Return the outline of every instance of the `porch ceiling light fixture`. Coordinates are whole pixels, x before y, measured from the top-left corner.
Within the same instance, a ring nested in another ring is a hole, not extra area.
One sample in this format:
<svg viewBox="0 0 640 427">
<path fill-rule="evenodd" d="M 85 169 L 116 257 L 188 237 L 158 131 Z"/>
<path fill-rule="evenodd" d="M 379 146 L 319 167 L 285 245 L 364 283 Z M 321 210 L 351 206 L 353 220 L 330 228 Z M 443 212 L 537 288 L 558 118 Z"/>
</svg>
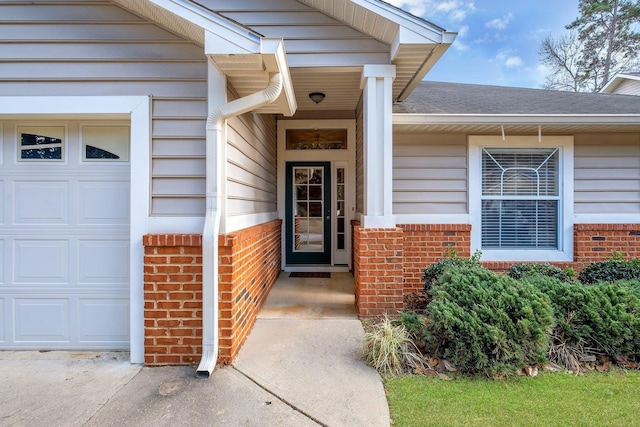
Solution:
<svg viewBox="0 0 640 427">
<path fill-rule="evenodd" d="M 326 95 L 324 93 L 320 92 L 311 92 L 310 94 L 309 92 L 309 97 L 314 103 L 318 104 L 323 101 Z"/>
</svg>

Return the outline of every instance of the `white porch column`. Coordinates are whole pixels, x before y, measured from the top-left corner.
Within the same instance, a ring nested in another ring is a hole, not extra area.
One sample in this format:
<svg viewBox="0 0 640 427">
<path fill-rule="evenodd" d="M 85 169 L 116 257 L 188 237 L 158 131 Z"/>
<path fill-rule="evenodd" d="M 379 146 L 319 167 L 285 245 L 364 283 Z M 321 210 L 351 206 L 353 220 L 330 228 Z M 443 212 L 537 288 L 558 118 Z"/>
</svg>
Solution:
<svg viewBox="0 0 640 427">
<path fill-rule="evenodd" d="M 395 218 L 392 213 L 392 83 L 395 76 L 395 65 L 364 65 L 360 86 L 363 91 L 363 139 L 364 209 L 362 221 L 362 226 L 366 228 L 392 228 L 396 226 Z"/>
</svg>

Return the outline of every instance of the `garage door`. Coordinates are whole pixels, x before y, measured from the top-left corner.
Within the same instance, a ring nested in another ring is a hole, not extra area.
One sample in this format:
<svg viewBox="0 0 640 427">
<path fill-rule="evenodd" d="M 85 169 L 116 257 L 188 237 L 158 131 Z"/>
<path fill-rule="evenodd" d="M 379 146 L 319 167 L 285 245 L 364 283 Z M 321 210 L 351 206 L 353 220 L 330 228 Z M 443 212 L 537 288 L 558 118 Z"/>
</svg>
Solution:
<svg viewBox="0 0 640 427">
<path fill-rule="evenodd" d="M 129 128 L 127 124 L 108 122 L 83 123 L 74 121 L 58 122 L 8 121 L 0 121 L 2 152 L 0 182 L 0 225 L 0 349 L 129 349 Z"/>
</svg>

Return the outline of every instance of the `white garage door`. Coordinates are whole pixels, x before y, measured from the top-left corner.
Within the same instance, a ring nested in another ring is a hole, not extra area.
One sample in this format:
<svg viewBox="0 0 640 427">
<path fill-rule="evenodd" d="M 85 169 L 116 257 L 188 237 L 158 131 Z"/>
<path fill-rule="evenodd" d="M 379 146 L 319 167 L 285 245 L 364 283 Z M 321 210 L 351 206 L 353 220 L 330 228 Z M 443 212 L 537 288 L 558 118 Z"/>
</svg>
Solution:
<svg viewBox="0 0 640 427">
<path fill-rule="evenodd" d="M 1 164 L 0 169 L 0 306 L 0 349 L 129 349 L 129 126 L 121 123 L 105 123 L 10 121 L 0 121 Z"/>
</svg>

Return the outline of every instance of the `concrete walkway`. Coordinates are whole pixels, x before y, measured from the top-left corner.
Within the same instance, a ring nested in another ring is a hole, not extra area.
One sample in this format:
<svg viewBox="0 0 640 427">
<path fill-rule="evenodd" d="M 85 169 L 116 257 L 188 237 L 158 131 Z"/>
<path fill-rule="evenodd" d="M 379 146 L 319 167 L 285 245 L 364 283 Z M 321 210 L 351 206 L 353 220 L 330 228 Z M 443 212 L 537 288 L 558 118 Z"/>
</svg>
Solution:
<svg viewBox="0 0 640 427">
<path fill-rule="evenodd" d="M 195 379 L 195 367 L 144 368 L 128 363 L 126 353 L 57 352 L 0 352 L 0 426 L 17 426 L 177 426 L 389 426 L 389 414 L 382 383 L 376 372 L 358 359 L 363 329 L 353 310 L 353 281 L 348 273 L 333 273 L 331 279 L 293 279 L 283 272 L 233 367 L 217 368 L 208 380 Z"/>
</svg>

